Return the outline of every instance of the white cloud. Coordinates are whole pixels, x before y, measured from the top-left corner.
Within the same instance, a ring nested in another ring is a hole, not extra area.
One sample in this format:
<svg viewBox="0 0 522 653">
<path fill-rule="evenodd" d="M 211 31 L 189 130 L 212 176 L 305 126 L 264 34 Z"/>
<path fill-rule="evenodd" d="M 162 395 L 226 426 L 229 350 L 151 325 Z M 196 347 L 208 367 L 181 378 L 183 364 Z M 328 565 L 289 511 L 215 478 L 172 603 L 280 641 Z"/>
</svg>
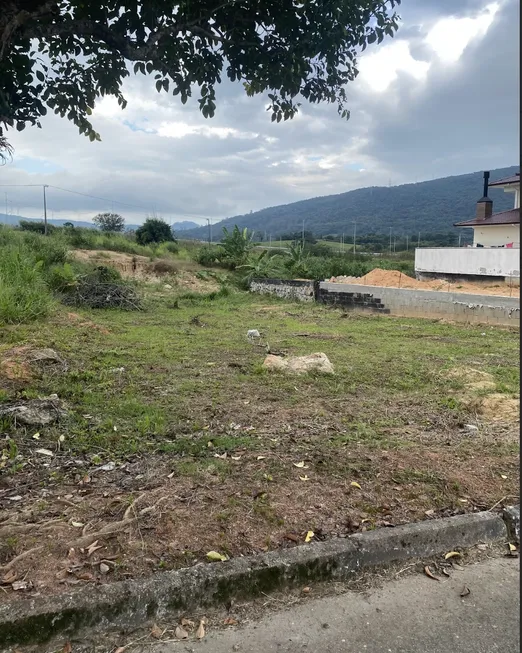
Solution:
<svg viewBox="0 0 522 653">
<path fill-rule="evenodd" d="M 416 60 L 411 56 L 409 45 L 406 41 L 400 40 L 383 46 L 376 52 L 362 57 L 359 65 L 361 81 L 367 84 L 373 91 L 380 92 L 386 91 L 390 85 L 396 80 L 399 72 L 404 72 L 418 80 L 425 80 L 430 64 L 426 62 Z"/>
<path fill-rule="evenodd" d="M 437 22 L 427 35 L 426 42 L 444 63 L 454 63 L 459 60 L 467 45 L 475 38 L 484 36 L 491 25 L 497 12 L 500 7 L 499 3 L 491 3 L 479 15 L 473 18 L 468 17 L 460 18 L 450 16 Z"/>
</svg>

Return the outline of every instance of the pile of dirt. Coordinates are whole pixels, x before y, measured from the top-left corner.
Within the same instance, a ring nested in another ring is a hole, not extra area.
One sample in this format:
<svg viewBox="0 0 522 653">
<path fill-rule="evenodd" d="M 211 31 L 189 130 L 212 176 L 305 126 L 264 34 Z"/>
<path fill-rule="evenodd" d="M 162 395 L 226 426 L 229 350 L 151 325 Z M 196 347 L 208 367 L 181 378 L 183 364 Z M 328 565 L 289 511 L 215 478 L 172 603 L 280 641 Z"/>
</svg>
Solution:
<svg viewBox="0 0 522 653">
<path fill-rule="evenodd" d="M 463 382 L 464 390 L 460 398 L 463 404 L 472 409 L 479 415 L 493 422 L 500 422 L 513 423 L 519 421 L 520 409 L 520 398 L 491 391 L 496 389 L 496 384 L 493 376 L 486 372 L 468 367 L 460 367 L 449 370 L 444 374 L 448 378 L 454 378 Z"/>
<path fill-rule="evenodd" d="M 67 364 L 55 350 L 49 348 L 37 349 L 28 345 L 24 345 L 5 350 L 6 351 L 0 353 L 0 381 L 25 382 L 31 380 L 35 373 L 44 373 L 47 375 L 58 372 L 65 372 L 67 369 Z"/>
<path fill-rule="evenodd" d="M 507 284 L 484 282 L 466 282 L 462 281 L 450 282 L 440 279 L 421 281 L 413 278 L 397 270 L 385 270 L 378 267 L 361 277 L 332 277 L 329 281 L 335 283 L 347 283 L 383 287 L 403 288 L 421 290 L 434 290 L 439 291 L 519 297 L 520 293 L 520 287 L 511 287 Z"/>
</svg>

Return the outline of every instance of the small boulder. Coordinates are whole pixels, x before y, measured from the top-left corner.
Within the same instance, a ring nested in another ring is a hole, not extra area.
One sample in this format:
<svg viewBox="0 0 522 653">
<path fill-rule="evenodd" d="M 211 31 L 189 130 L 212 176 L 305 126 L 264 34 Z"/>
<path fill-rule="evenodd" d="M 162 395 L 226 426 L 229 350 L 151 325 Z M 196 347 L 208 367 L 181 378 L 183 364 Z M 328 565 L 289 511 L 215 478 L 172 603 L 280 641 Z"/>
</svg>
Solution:
<svg viewBox="0 0 522 653">
<path fill-rule="evenodd" d="M 55 393 L 46 398 L 27 400 L 18 402 L 0 407 L 0 416 L 10 417 L 17 422 L 29 426 L 34 426 L 39 427 L 48 425 L 57 421 L 62 418 L 67 414 L 63 407 L 63 404 Z"/>
<path fill-rule="evenodd" d="M 293 374 L 304 374 L 308 372 L 313 371 L 324 374 L 334 374 L 334 368 L 327 356 L 321 352 L 308 355 L 284 358 L 269 354 L 265 359 L 263 365 L 264 369 L 282 371 Z"/>
</svg>

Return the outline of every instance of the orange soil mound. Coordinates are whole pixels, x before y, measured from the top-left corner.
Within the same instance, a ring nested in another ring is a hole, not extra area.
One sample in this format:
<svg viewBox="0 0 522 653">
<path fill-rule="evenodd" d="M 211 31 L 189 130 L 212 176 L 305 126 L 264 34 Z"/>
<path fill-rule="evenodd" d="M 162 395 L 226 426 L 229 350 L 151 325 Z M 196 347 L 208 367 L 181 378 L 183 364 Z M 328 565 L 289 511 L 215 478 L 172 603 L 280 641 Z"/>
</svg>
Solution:
<svg viewBox="0 0 522 653">
<path fill-rule="evenodd" d="M 459 282 L 453 283 L 440 279 L 435 279 L 427 281 L 422 281 L 412 278 L 397 270 L 387 270 L 375 268 L 363 277 L 357 278 L 349 278 L 349 283 L 387 287 L 454 292 L 519 297 L 520 295 L 520 287 L 514 287 L 510 288 L 508 284 L 504 284 L 483 282 L 471 283 L 473 282 Z M 333 280 L 342 283 L 343 277 L 338 277 Z"/>
</svg>

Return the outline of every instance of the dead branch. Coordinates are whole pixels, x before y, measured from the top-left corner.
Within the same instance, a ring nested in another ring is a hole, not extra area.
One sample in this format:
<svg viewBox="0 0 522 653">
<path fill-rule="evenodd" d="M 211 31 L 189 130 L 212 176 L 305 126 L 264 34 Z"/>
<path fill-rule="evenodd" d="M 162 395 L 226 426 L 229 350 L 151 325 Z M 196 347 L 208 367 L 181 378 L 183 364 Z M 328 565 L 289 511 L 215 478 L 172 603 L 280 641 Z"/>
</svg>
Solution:
<svg viewBox="0 0 522 653">
<path fill-rule="evenodd" d="M 43 549 L 43 546 L 38 546 L 30 549 L 20 554 L 14 558 L 9 562 L 2 567 L 0 567 L 1 572 L 9 571 L 12 567 L 25 558 L 34 553 Z"/>
</svg>

